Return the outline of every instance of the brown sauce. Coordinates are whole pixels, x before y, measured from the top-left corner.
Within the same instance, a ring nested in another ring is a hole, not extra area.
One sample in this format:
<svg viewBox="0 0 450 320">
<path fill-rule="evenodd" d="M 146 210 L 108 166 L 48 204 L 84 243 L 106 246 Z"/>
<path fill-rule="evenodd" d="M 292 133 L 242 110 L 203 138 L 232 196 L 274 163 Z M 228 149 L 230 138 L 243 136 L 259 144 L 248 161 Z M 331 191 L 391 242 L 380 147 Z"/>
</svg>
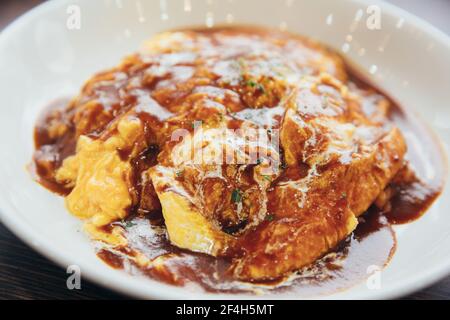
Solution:
<svg viewBox="0 0 450 320">
<path fill-rule="evenodd" d="M 421 217 L 431 205 L 441 192 L 444 184 L 447 171 L 445 160 L 441 147 L 439 143 L 424 123 L 410 114 L 406 114 L 405 110 L 397 107 L 392 115 L 392 120 L 401 130 L 407 142 L 408 148 L 406 159 L 414 169 L 415 177 L 409 183 L 396 185 L 392 186 L 396 189 L 395 195 L 391 200 L 391 210 L 384 212 L 389 221 L 394 224 L 401 224 L 413 221 Z"/>
<path fill-rule="evenodd" d="M 440 193 L 439 191 L 430 190 L 428 186 L 419 181 L 409 185 L 400 187 L 391 201 L 391 210 L 385 213 L 385 215 L 391 224 L 402 224 L 411 222 L 421 217 L 430 206 Z"/>
<path fill-rule="evenodd" d="M 104 261 L 111 267 L 115 269 L 123 269 L 124 265 L 124 262 L 122 258 L 118 255 L 110 251 L 105 249 L 102 249 L 97 252 L 97 256 Z"/>
<path fill-rule="evenodd" d="M 164 232 L 157 236 L 151 232 L 146 236 L 138 235 L 133 228 L 127 230 L 127 235 L 140 241 L 131 243 L 130 248 L 139 250 L 149 257 L 155 257 L 155 253 L 174 255 L 166 261 L 167 268 L 163 271 L 152 269 L 140 269 L 135 265 L 134 272 L 177 286 L 187 286 L 214 293 L 294 294 L 300 297 L 327 295 L 353 286 L 365 280 L 373 271 L 370 266 L 381 269 L 387 265 L 397 249 L 395 233 L 391 225 L 406 223 L 419 219 L 439 195 L 443 187 L 446 168 L 443 154 L 438 141 L 420 120 L 408 114 L 397 104 L 393 104 L 390 118 L 393 123 L 400 128 L 408 143 L 407 159 L 415 172 L 411 182 L 392 186 L 397 192 L 391 200 L 389 211 L 379 209 L 374 205 L 360 217 L 357 229 L 332 252 L 313 264 L 294 273 L 290 277 L 268 282 L 250 284 L 233 280 L 226 272 L 230 265 L 228 260 L 181 250 L 171 245 Z M 113 267 L 124 260 L 133 265 L 132 261 L 126 255 L 106 254 L 101 250 L 99 257 Z M 136 226 L 148 223 L 140 217 L 134 220 Z M 152 228 L 139 228 L 140 232 Z M 355 77 L 358 82 L 363 81 Z M 159 228 L 165 228 L 162 224 Z"/>
<path fill-rule="evenodd" d="M 57 168 L 61 166 L 63 160 L 69 156 L 75 153 L 76 143 L 74 136 L 73 131 L 69 130 L 66 134 L 56 140 L 49 137 L 48 128 L 54 116 L 68 117 L 65 112 L 61 112 L 70 104 L 70 98 L 60 98 L 50 103 L 45 109 L 43 115 L 38 120 L 34 132 L 34 139 L 36 152 L 34 154 L 33 160 L 29 167 L 29 169 L 34 179 L 47 189 L 62 196 L 67 196 L 71 191 L 53 179 L 53 174 Z"/>
<path fill-rule="evenodd" d="M 245 283 L 234 280 L 227 272 L 230 264 L 228 260 L 182 250 L 170 244 L 162 219 L 160 208 L 144 216 L 136 214 L 136 208 L 130 208 L 131 216 L 125 223 L 125 233 L 129 243 L 128 250 L 118 251 L 104 248 L 98 252 L 98 256 L 113 268 L 125 268 L 133 273 L 146 275 L 152 278 L 169 284 L 217 293 L 293 293 L 297 296 L 314 296 L 328 294 L 350 287 L 368 278 L 368 266 L 384 267 L 390 260 L 396 249 L 396 239 L 392 225 L 414 221 L 424 214 L 442 190 L 446 173 L 445 161 L 439 143 L 425 125 L 410 112 L 393 102 L 389 118 L 392 123 L 399 127 L 407 142 L 408 150 L 406 158 L 415 173 L 408 181 L 393 182 L 390 187 L 394 190 L 394 195 L 389 202 L 390 206 L 379 210 L 374 204 L 360 219 L 357 229 L 332 252 L 313 264 L 294 273 L 287 278 L 261 283 Z M 61 195 L 66 195 L 71 191 L 55 182 L 51 172 L 58 168 L 66 157 L 74 153 L 76 143 L 72 129 L 54 141 L 48 136 L 46 128 L 51 124 L 51 116 L 45 116 L 39 120 L 35 132 L 35 143 L 37 151 L 31 168 L 36 180 L 48 189 Z M 157 145 L 153 145 L 148 150 L 133 160 L 135 192 L 137 199 L 141 197 L 139 173 L 155 164 L 159 150 Z M 149 259 L 165 259 L 165 268 L 149 267 L 144 269 L 138 267 L 134 260 L 136 252 L 141 252 Z M 238 111 L 229 126 L 238 128 L 243 119 L 247 119 L 251 115 Z M 355 72 L 351 78 L 358 86 L 375 88 Z M 67 99 L 52 104 L 48 109 L 47 115 L 68 105 Z M 120 150 L 120 156 L 124 159 L 129 158 L 129 150 Z M 169 111 L 159 110 L 161 119 L 169 116 Z M 157 123 L 159 119 L 140 119 L 149 124 Z M 275 122 L 281 122 L 281 115 L 275 114 Z M 268 127 L 272 119 L 262 124 Z M 63 113 L 55 116 L 70 116 Z M 280 182 L 286 177 L 280 176 Z M 95 117 L 95 112 L 89 116 Z"/>
<path fill-rule="evenodd" d="M 409 177 L 401 179 L 400 183 L 392 182 L 391 186 L 394 190 L 394 195 L 390 202 L 390 208 L 382 212 L 391 224 L 402 224 L 411 222 L 421 217 L 432 204 L 440 194 L 446 181 L 447 172 L 446 157 L 439 141 L 430 128 L 411 111 L 397 103 L 392 97 L 381 90 L 361 73 L 354 65 L 348 65 L 352 81 L 356 83 L 359 87 L 369 88 L 373 88 L 389 99 L 392 105 L 389 114 L 389 121 L 400 129 L 407 143 L 407 152 L 405 158 L 412 170 Z"/>
<path fill-rule="evenodd" d="M 140 217 L 132 218 L 130 226 L 126 228 L 126 236 L 130 243 L 129 248 L 140 252 L 150 259 L 166 256 L 163 270 L 156 268 L 140 268 L 133 262 L 132 255 L 106 249 L 99 250 L 98 256 L 114 269 L 126 265 L 128 270 L 137 275 L 146 275 L 154 279 L 176 286 L 184 286 L 213 293 L 244 293 L 271 294 L 293 293 L 299 296 L 325 295 L 345 289 L 362 281 L 370 275 L 368 266 L 376 266 L 381 270 L 389 261 L 395 251 L 396 243 L 394 232 L 384 216 L 372 207 L 360 220 L 360 224 L 355 232 L 340 244 L 336 251 L 327 255 L 313 264 L 298 271 L 286 278 L 258 283 L 247 283 L 234 280 L 227 271 L 231 262 L 222 258 L 216 258 L 206 255 L 185 251 L 171 245 L 166 235 L 163 224 L 155 225 L 148 219 Z"/>
</svg>

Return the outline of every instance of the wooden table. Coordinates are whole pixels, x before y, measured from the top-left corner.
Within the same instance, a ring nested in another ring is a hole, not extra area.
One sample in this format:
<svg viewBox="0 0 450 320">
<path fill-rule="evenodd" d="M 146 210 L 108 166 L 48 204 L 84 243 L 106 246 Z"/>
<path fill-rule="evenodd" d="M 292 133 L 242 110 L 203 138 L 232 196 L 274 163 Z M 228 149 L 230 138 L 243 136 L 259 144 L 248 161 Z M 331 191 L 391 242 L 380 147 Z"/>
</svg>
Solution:
<svg viewBox="0 0 450 320">
<path fill-rule="evenodd" d="M 67 273 L 53 263 L 32 250 L 2 225 L 0 223 L 0 299 L 121 299 L 125 297 L 97 286 L 86 281 L 82 281 L 82 290 L 68 290 L 66 286 Z M 43 1 L 41 0 L 1 0 L 0 5 L 0 30 L 17 16 Z M 410 299 L 450 299 L 450 276 L 427 289 L 405 298 Z M 421 0 L 391 0 L 395 3 L 407 6 L 415 3 L 416 14 L 420 14 L 419 1 L 425 3 Z M 447 19 L 442 19 L 440 27 L 449 34 L 450 26 Z M 427 1 L 444 6 L 444 1 L 440 0 Z M 447 1 L 447 11 L 450 7 Z"/>
</svg>

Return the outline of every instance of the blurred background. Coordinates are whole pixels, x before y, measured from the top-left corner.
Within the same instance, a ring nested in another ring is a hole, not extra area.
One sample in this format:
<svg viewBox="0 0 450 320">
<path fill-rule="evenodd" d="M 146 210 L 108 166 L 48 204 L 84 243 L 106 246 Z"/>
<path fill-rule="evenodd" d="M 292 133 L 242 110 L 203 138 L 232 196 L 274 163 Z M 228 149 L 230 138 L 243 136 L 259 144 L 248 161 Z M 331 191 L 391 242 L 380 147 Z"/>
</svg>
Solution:
<svg viewBox="0 0 450 320">
<path fill-rule="evenodd" d="M 418 16 L 432 24 L 436 27 L 443 31 L 448 35 L 450 34 L 450 0 L 385 0 L 385 2 L 391 3 L 408 11 Z"/>
<path fill-rule="evenodd" d="M 450 35 L 450 0 L 384 0 L 398 6 L 426 20 L 446 33 Z M 24 12 L 37 5 L 46 1 L 44 0 L 0 0 L 0 30 L 4 28 L 8 23 Z M 169 0 L 173 2 L 178 0 Z"/>
<path fill-rule="evenodd" d="M 0 299 L 122 299 L 123 297 L 110 291 L 84 281 L 81 290 L 68 290 L 66 286 L 66 272 L 30 249 L 0 223 Z M 414 14 L 427 21 L 450 36 L 450 0 L 385 0 Z M 25 12 L 45 1 L 41 0 L 0 0 L 0 32 L 13 20 Z M 405 298 L 410 299 L 450 299 L 450 276 L 429 288 Z"/>
</svg>

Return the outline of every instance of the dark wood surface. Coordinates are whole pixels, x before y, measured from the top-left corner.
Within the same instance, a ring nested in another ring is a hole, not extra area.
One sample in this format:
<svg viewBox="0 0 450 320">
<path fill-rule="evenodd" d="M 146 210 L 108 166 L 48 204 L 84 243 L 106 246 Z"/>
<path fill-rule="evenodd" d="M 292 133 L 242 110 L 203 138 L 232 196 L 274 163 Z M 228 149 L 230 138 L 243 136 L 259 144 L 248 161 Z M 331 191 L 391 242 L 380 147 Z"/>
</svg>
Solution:
<svg viewBox="0 0 450 320">
<path fill-rule="evenodd" d="M 32 250 L 2 225 L 0 223 L 0 299 L 120 299 L 127 298 L 83 280 L 81 284 L 81 290 L 68 290 L 66 286 L 67 273 L 53 263 Z M 0 30 L 17 16 L 41 2 L 41 0 L 0 0 Z M 404 298 L 409 299 L 450 299 L 450 276 L 431 287 Z M 405 6 L 413 4 L 419 5 L 417 0 L 404 1 L 400 0 L 391 1 Z M 439 26 L 449 32 L 448 23 Z M 440 0 L 433 0 L 437 3 L 445 3 Z M 415 13 L 421 15 L 417 8 Z M 445 8 L 450 9 L 450 5 Z"/>
</svg>

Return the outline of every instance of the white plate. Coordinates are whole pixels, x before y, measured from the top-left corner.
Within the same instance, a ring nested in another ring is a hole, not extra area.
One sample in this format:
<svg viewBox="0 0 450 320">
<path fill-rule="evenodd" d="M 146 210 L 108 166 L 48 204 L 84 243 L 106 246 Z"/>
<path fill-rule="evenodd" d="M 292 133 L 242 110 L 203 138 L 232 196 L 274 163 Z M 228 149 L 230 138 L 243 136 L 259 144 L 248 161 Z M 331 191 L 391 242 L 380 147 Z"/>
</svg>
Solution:
<svg viewBox="0 0 450 320">
<path fill-rule="evenodd" d="M 295 32 L 314 37 L 340 50 L 349 48 L 347 55 L 364 69 L 373 71 L 374 81 L 410 110 L 415 110 L 432 125 L 447 150 L 450 142 L 450 41 L 444 34 L 417 18 L 385 3 L 370 1 L 299 1 L 224 0 L 198 1 L 154 1 L 116 0 L 90 1 L 58 0 L 43 4 L 19 19 L 0 35 L 0 146 L 0 207 L 2 222 L 32 247 L 62 266 L 79 265 L 84 277 L 110 288 L 141 298 L 227 298 L 196 293 L 149 280 L 143 280 L 109 268 L 97 258 L 87 236 L 80 232 L 80 223 L 64 209 L 63 200 L 33 182 L 25 169 L 31 158 L 33 149 L 32 132 L 37 116 L 50 100 L 69 94 L 75 94 L 85 80 L 95 72 L 116 64 L 121 57 L 136 50 L 142 41 L 158 31 L 179 26 L 224 22 L 233 18 L 234 22 L 286 27 Z M 383 271 L 380 290 L 370 290 L 363 284 L 333 295 L 328 298 L 390 298 L 404 295 L 429 285 L 450 273 L 450 190 L 448 184 L 443 193 L 424 217 L 413 223 L 396 228 L 398 239 L 398 248 L 390 265 Z M 371 30 L 367 27 L 368 7 L 376 3 L 381 10 L 381 30 Z M 77 9 L 81 10 L 81 29 L 68 29 L 67 20 Z M 352 37 L 348 47 L 343 46 L 350 33 Z M 185 3 L 193 5 L 191 11 L 185 11 Z"/>
</svg>

